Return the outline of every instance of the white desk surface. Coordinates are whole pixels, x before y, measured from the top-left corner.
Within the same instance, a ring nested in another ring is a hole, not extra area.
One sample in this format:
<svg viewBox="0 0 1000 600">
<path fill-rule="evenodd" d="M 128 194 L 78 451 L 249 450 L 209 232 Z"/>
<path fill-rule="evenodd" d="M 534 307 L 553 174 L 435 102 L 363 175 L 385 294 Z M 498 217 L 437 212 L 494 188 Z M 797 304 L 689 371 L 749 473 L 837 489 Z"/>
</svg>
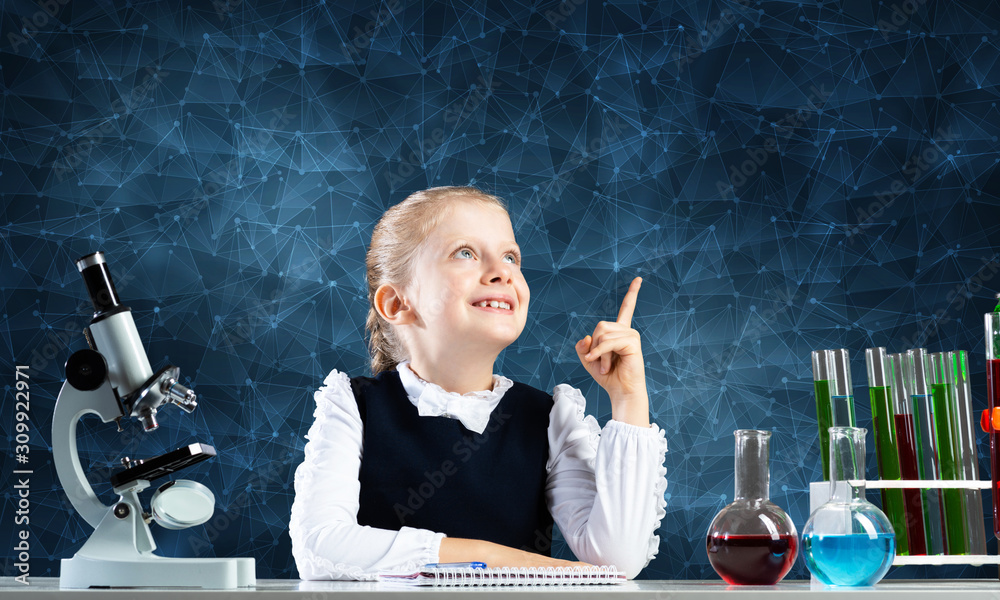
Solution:
<svg viewBox="0 0 1000 600">
<path fill-rule="evenodd" d="M 614 585 L 548 586 L 499 587 L 415 588 L 390 587 L 374 582 L 276 580 L 258 580 L 255 588 L 232 590 L 169 589 L 165 588 L 137 589 L 133 588 L 117 589 L 60 590 L 58 578 L 29 578 L 29 586 L 18 583 L 11 577 L 2 577 L 0 581 L 0 598 L 36 600 L 79 598 L 95 599 L 109 597 L 113 599 L 140 598 L 144 600 L 169 600 L 195 597 L 216 600 L 235 598 L 246 600 L 250 597 L 271 600 L 316 600 L 333 596 L 366 600 L 378 598 L 401 598 L 400 593 L 424 593 L 446 595 L 451 600 L 473 595 L 480 598 L 482 594 L 520 598 L 536 597 L 548 600 L 576 598 L 584 594 L 597 594 L 601 597 L 621 597 L 627 599 L 682 600 L 686 598 L 701 600 L 737 595 L 742 599 L 772 600 L 776 595 L 790 598 L 806 593 L 821 595 L 824 600 L 843 598 L 855 599 L 876 597 L 880 600 L 924 598 L 945 598 L 953 600 L 960 594 L 962 600 L 987 599 L 1000 600 L 1000 581 L 983 579 L 953 580 L 887 580 L 869 588 L 837 588 L 811 587 L 808 581 L 785 581 L 776 586 L 728 586 L 720 581 L 671 581 L 643 580 Z"/>
</svg>

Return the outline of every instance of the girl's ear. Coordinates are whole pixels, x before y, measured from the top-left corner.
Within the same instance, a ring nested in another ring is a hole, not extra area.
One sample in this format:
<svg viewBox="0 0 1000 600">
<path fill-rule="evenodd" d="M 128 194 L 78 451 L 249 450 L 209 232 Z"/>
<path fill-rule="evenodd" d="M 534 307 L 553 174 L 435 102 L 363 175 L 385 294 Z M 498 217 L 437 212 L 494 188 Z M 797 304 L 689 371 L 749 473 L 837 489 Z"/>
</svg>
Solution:
<svg viewBox="0 0 1000 600">
<path fill-rule="evenodd" d="M 390 284 L 383 284 L 376 290 L 374 298 L 374 304 L 376 309 L 382 317 L 392 324 L 397 325 L 411 323 L 414 319 L 414 314 L 412 309 L 396 288 Z"/>
</svg>

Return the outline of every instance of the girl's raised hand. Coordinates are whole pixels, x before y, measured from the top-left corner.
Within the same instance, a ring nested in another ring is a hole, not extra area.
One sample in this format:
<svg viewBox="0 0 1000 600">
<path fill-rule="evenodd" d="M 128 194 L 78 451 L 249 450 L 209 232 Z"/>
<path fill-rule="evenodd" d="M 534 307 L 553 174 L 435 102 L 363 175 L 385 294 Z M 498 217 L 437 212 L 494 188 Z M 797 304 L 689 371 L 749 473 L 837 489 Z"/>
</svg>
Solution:
<svg viewBox="0 0 1000 600">
<path fill-rule="evenodd" d="M 576 343 L 576 350 L 581 362 L 598 384 L 608 392 L 613 401 L 646 395 L 645 373 L 639 333 L 630 326 L 641 281 L 641 277 L 636 277 L 632 282 L 625 296 L 616 321 L 600 321 L 594 329 L 593 335 L 589 335 Z"/>
</svg>

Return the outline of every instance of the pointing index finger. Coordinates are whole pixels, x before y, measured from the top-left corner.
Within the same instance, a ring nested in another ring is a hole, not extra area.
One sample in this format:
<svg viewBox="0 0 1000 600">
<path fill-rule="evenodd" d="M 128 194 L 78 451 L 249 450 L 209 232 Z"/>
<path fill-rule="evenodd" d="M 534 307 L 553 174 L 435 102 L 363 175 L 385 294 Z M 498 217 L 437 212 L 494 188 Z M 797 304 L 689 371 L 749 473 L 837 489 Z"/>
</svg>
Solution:
<svg viewBox="0 0 1000 600">
<path fill-rule="evenodd" d="M 617 320 L 618 323 L 630 327 L 631 321 L 635 306 L 638 292 L 642 281 L 641 277 L 636 277 L 632 282 L 624 298 Z"/>
</svg>

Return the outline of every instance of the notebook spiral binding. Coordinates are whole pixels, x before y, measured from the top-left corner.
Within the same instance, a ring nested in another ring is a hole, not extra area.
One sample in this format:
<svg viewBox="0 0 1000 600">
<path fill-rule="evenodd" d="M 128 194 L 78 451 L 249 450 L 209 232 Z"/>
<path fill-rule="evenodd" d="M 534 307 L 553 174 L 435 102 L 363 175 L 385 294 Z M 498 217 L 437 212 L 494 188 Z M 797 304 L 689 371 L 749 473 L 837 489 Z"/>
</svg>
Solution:
<svg viewBox="0 0 1000 600">
<path fill-rule="evenodd" d="M 526 567 L 516 568 L 506 567 L 482 569 L 454 568 L 434 569 L 435 580 L 434 585 L 449 586 L 519 585 L 523 584 L 534 585 L 589 584 L 617 582 L 623 575 L 613 566 L 600 566 L 596 567 Z"/>
</svg>

